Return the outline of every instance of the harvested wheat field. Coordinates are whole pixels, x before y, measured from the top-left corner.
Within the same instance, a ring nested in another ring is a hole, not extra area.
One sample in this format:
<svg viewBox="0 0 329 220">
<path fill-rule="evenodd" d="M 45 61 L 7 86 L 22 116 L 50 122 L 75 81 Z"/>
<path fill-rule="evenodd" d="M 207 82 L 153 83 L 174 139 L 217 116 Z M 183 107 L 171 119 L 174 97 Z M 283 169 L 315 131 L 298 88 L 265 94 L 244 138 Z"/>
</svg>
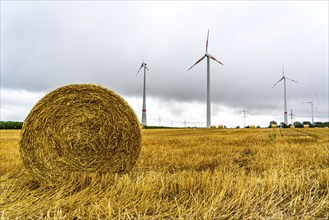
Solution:
<svg viewBox="0 0 329 220">
<path fill-rule="evenodd" d="M 166 129 L 142 130 L 142 146 L 140 156 L 132 170 L 124 174 L 109 174 L 93 178 L 81 176 L 81 182 L 74 181 L 65 185 L 53 185 L 49 186 L 38 183 L 23 166 L 19 151 L 20 131 L 1 130 L 0 166 L 0 219 L 152 219 L 329 219 L 329 129 L 287 129 L 271 128 L 269 129 Z"/>
</svg>

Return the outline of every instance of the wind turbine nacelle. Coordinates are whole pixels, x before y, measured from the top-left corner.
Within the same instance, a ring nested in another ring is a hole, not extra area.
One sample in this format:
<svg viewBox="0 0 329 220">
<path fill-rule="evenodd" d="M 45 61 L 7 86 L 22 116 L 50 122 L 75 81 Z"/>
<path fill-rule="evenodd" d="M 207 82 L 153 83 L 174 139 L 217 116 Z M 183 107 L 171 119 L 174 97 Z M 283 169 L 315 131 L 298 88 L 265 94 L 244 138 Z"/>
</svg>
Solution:
<svg viewBox="0 0 329 220">
<path fill-rule="evenodd" d="M 217 62 L 222 65 L 223 65 L 223 63 L 217 60 L 215 57 L 208 53 L 207 53 L 203 56 L 209 58 Z"/>
</svg>

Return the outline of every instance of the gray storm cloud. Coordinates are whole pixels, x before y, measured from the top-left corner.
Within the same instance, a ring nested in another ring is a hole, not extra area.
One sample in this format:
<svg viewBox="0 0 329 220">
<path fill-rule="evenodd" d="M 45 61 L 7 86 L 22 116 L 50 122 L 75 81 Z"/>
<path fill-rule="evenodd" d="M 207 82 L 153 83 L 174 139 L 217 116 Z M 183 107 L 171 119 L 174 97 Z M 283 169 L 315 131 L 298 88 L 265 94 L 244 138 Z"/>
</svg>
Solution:
<svg viewBox="0 0 329 220">
<path fill-rule="evenodd" d="M 205 54 L 206 31 L 210 28 L 209 53 L 225 64 L 211 63 L 211 93 L 213 102 L 233 108 L 244 106 L 260 112 L 264 109 L 281 109 L 283 104 L 283 84 L 278 84 L 275 88 L 270 89 L 282 76 L 282 66 L 284 62 L 286 75 L 298 81 L 297 85 L 288 81 L 288 104 L 297 108 L 306 108 L 300 103 L 314 98 L 315 93 L 318 107 L 325 116 L 328 110 L 328 2 L 157 2 L 75 2 L 17 2 L 1 1 L 1 88 L 19 90 L 23 89 L 32 92 L 47 92 L 65 84 L 76 83 L 94 83 L 104 85 L 124 95 L 136 97 L 141 95 L 142 76 L 136 74 L 143 57 L 150 70 L 147 74 L 147 90 L 149 96 L 162 100 L 181 102 L 204 102 L 206 95 L 206 64 L 205 59 L 189 71 L 186 70 Z M 180 109 L 174 108 L 170 110 L 179 114 Z"/>
</svg>

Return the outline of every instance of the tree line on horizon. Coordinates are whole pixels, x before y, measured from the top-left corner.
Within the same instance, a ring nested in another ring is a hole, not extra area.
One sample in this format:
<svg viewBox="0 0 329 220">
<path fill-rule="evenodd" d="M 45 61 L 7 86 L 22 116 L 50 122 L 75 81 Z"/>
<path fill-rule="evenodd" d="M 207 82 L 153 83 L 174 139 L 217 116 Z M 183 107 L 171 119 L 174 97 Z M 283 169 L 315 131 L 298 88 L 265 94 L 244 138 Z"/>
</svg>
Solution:
<svg viewBox="0 0 329 220">
<path fill-rule="evenodd" d="M 0 129 L 21 129 L 23 125 L 23 122 L 13 121 L 0 121 Z"/>
<path fill-rule="evenodd" d="M 295 128 L 303 128 L 305 124 L 306 125 L 307 125 L 311 128 L 316 127 L 320 128 L 329 127 L 329 122 L 316 122 L 312 124 L 311 122 L 307 121 L 301 122 L 297 121 L 292 124 Z M 14 121 L 0 121 L 0 129 L 22 129 L 23 123 L 24 122 Z M 291 124 L 287 125 L 283 122 L 282 122 L 279 124 L 278 125 L 276 121 L 270 121 L 269 126 L 267 127 L 271 127 L 272 124 L 274 124 L 282 128 L 288 128 L 292 125 Z M 145 126 L 145 128 L 150 128 L 148 129 L 157 128 L 169 128 L 171 127 L 167 127 L 159 126 L 161 127 L 155 126 Z M 249 126 L 246 126 L 246 128 L 249 128 Z M 257 128 L 260 128 L 258 125 Z M 241 127 L 236 127 L 239 128 Z"/>
<path fill-rule="evenodd" d="M 290 126 L 294 126 L 296 128 L 302 128 L 305 126 L 303 125 L 307 125 L 311 128 L 316 127 L 322 128 L 327 127 L 329 127 L 329 122 L 315 122 L 312 124 L 311 122 L 307 121 L 305 121 L 301 122 L 297 121 L 292 124 L 287 125 L 283 122 L 282 122 L 278 125 L 276 121 L 270 121 L 269 126 L 268 125 L 269 129 L 273 123 L 279 127 L 284 128 L 289 128 Z"/>
</svg>

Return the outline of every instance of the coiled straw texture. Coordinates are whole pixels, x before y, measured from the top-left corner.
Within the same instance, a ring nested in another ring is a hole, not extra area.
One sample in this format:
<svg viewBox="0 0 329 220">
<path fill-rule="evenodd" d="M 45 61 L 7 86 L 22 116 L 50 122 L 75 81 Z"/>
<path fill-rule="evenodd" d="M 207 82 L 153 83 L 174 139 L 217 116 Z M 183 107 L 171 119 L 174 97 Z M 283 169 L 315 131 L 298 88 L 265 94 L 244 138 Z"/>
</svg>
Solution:
<svg viewBox="0 0 329 220">
<path fill-rule="evenodd" d="M 135 164 L 139 156 L 141 148 L 141 136 L 140 125 L 134 112 L 127 102 L 114 92 L 100 86 L 88 84 L 73 84 L 58 88 L 45 96 L 33 107 L 23 124 L 20 146 L 20 151 L 21 157 L 25 166 L 28 170 L 39 182 L 50 184 L 71 180 L 72 177 L 77 178 L 82 175 L 109 173 L 124 173 L 130 171 Z"/>
</svg>

